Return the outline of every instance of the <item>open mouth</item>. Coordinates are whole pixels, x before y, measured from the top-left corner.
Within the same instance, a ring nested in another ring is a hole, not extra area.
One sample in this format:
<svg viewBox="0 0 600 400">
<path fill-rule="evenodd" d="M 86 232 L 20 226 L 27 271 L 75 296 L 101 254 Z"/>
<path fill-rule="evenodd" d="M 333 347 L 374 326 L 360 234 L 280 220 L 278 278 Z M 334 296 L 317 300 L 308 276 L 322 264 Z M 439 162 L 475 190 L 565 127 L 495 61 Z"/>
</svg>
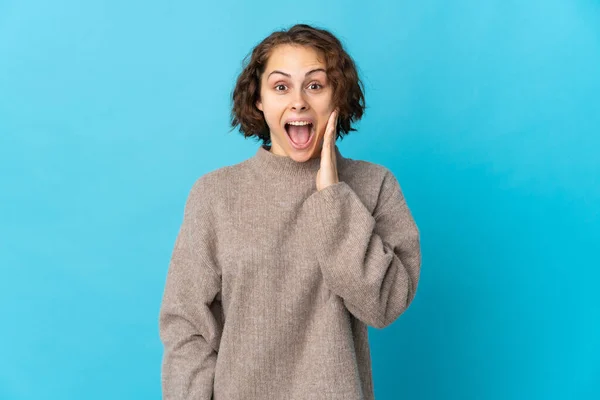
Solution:
<svg viewBox="0 0 600 400">
<path fill-rule="evenodd" d="M 301 125 L 296 125 L 287 123 L 285 125 L 285 129 L 289 139 L 293 147 L 297 149 L 304 149 L 308 147 L 311 143 L 314 136 L 314 127 L 312 123 L 309 123 Z"/>
</svg>

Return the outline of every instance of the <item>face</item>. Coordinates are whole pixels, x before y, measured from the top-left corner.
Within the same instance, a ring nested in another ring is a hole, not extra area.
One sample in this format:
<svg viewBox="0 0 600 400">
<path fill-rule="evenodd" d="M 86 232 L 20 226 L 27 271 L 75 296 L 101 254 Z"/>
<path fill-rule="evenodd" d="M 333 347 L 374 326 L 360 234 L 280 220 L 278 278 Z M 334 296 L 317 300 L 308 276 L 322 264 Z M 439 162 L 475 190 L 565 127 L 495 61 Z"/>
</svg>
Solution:
<svg viewBox="0 0 600 400">
<path fill-rule="evenodd" d="M 320 157 L 323 139 L 328 119 L 335 107 L 332 103 L 332 91 L 327 78 L 324 61 L 313 48 L 294 45 L 280 45 L 275 48 L 269 58 L 264 72 L 261 77 L 260 98 L 256 105 L 259 110 L 263 112 L 267 124 L 269 128 L 272 146 L 271 151 L 275 154 L 290 157 L 296 161 L 302 162 L 312 158 Z M 309 129 L 305 127 L 290 127 L 286 123 L 290 120 L 299 120 L 310 121 Z M 304 145 L 293 144 L 292 137 L 302 144 L 304 140 L 303 130 L 310 131 L 309 141 Z"/>
</svg>

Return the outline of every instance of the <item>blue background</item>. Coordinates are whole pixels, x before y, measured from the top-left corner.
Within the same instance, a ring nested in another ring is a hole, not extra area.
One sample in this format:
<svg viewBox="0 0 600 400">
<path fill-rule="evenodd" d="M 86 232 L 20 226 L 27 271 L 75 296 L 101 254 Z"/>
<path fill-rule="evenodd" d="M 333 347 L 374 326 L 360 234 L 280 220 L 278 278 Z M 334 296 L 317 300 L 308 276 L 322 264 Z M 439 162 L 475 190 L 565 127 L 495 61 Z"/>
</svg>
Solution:
<svg viewBox="0 0 600 400">
<path fill-rule="evenodd" d="M 380 331 L 370 327 L 376 399 L 600 399 L 600 99 L 600 4 L 592 0 L 375 2 L 307 1 L 301 3 L 221 1 L 0 1 L 0 386 L 0 399 L 159 399 L 162 346 L 158 337 L 158 313 L 170 255 L 189 189 L 197 177 L 212 170 L 253 156 L 259 143 L 229 130 L 230 94 L 246 53 L 272 31 L 301 21 L 326 28 L 337 34 L 355 60 L 366 86 L 367 112 L 358 130 L 337 143 L 344 155 L 385 165 L 398 177 L 422 234 L 423 266 L 418 293 L 410 309 L 391 326 Z"/>
</svg>

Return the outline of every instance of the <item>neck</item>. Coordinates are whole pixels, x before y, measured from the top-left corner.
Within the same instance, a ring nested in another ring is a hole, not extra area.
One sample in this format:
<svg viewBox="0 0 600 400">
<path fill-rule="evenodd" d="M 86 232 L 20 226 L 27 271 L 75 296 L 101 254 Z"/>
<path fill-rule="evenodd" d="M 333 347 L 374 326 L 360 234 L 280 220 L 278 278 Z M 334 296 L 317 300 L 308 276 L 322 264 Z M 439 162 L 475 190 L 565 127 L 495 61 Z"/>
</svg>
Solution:
<svg viewBox="0 0 600 400">
<path fill-rule="evenodd" d="M 270 178 L 283 181 L 287 184 L 300 184 L 307 182 L 315 181 L 317 172 L 320 168 L 321 160 L 320 154 L 318 157 L 309 159 L 303 162 L 296 161 L 290 157 L 276 154 L 272 152 L 272 146 L 262 145 L 258 149 L 256 153 L 251 159 L 252 165 L 260 172 L 265 174 Z M 345 165 L 346 159 L 341 154 L 337 145 L 335 146 L 336 156 L 336 161 L 338 165 L 338 171 Z"/>
</svg>

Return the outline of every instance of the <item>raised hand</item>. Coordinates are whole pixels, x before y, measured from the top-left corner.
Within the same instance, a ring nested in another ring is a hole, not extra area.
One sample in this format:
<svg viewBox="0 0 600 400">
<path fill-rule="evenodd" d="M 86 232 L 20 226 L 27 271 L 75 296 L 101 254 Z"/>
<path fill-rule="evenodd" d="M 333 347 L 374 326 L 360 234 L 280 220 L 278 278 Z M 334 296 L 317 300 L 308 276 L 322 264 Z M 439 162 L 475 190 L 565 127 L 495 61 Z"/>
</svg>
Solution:
<svg viewBox="0 0 600 400">
<path fill-rule="evenodd" d="M 319 191 L 335 183 L 339 182 L 335 149 L 336 131 L 338 116 L 339 112 L 337 108 L 331 114 L 328 120 L 324 136 L 321 154 L 321 159 L 320 168 L 317 173 L 316 180 L 316 186 Z"/>
</svg>

